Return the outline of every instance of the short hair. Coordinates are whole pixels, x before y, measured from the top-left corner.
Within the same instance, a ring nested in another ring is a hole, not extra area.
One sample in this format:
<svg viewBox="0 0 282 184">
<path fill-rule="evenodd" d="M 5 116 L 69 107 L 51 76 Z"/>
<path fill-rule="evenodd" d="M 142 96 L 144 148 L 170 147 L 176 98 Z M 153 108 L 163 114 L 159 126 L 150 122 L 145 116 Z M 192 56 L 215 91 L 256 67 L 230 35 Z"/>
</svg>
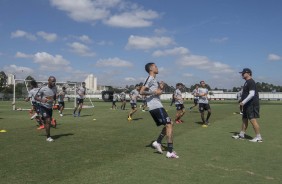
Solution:
<svg viewBox="0 0 282 184">
<path fill-rule="evenodd" d="M 206 82 L 202 80 L 201 82 L 200 80 L 200 85 L 202 82 Z"/>
<path fill-rule="evenodd" d="M 176 86 L 185 86 L 181 83 L 177 83 Z"/>
<path fill-rule="evenodd" d="M 63 86 L 62 89 L 65 90 L 67 88 Z"/>
<path fill-rule="evenodd" d="M 33 79 L 30 83 L 32 87 L 37 87 L 37 82 L 34 80 Z"/>
<path fill-rule="evenodd" d="M 147 63 L 145 66 L 145 70 L 147 71 L 148 74 L 150 71 L 150 67 L 154 64 L 156 63 L 149 62 L 151 63 Z"/>
<path fill-rule="evenodd" d="M 82 84 L 87 84 L 84 82 L 82 82 Z"/>
</svg>

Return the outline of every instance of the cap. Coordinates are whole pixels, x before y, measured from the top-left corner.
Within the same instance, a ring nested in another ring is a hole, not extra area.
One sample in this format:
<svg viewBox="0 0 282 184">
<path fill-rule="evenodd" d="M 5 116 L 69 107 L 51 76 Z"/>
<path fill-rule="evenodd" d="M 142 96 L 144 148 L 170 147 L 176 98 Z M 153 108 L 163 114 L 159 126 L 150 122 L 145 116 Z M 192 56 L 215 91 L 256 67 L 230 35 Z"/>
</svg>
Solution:
<svg viewBox="0 0 282 184">
<path fill-rule="evenodd" d="M 253 74 L 252 73 L 251 69 L 248 68 L 244 68 L 241 72 L 238 73 L 244 73 L 242 74 L 247 73 Z"/>
</svg>

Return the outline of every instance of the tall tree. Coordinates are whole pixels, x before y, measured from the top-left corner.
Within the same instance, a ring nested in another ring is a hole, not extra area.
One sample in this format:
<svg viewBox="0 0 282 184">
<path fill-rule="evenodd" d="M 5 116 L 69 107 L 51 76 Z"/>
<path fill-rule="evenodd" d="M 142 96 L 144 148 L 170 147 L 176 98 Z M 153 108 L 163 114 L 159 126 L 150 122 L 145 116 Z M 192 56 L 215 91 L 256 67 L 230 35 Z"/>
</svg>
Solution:
<svg viewBox="0 0 282 184">
<path fill-rule="evenodd" d="M 8 78 L 4 71 L 1 71 L 0 74 L 0 90 L 1 90 L 6 86 L 7 82 L 7 78 Z"/>
</svg>

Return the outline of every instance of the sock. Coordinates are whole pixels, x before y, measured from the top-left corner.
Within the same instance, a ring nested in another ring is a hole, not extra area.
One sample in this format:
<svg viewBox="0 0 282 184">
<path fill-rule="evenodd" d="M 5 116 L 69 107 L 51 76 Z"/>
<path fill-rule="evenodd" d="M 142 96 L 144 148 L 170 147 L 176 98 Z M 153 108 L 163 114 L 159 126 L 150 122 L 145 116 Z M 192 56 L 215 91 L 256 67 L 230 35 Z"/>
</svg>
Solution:
<svg viewBox="0 0 282 184">
<path fill-rule="evenodd" d="M 167 150 L 168 148 L 168 152 L 172 153 L 173 149 L 173 143 L 167 143 L 167 148 L 168 146 Z"/>
<path fill-rule="evenodd" d="M 257 134 L 256 136 L 258 139 L 262 139 L 261 134 Z"/>
<path fill-rule="evenodd" d="M 239 135 L 242 137 L 244 137 L 245 133 L 244 131 L 240 131 Z"/>
<path fill-rule="evenodd" d="M 157 139 L 157 141 L 160 145 L 162 141 L 162 140 L 165 136 L 165 135 L 161 133 Z"/>
<path fill-rule="evenodd" d="M 50 134 L 47 134 L 47 138 L 51 137 L 50 136 Z"/>
</svg>

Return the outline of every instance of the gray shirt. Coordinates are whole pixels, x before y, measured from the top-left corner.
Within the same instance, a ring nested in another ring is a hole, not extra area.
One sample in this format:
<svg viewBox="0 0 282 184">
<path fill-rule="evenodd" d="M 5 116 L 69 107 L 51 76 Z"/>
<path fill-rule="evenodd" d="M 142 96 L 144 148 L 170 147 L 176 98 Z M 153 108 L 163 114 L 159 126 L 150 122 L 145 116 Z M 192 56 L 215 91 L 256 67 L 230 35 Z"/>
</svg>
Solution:
<svg viewBox="0 0 282 184">
<path fill-rule="evenodd" d="M 130 96 L 131 98 L 130 103 L 137 103 L 137 97 L 139 96 L 139 92 L 135 89 L 130 92 Z"/>
<path fill-rule="evenodd" d="M 192 92 L 193 97 L 194 95 L 194 99 L 199 99 L 198 95 L 197 97 L 198 92 L 199 94 L 198 89 L 194 89 Z"/>
<path fill-rule="evenodd" d="M 78 96 L 77 98 L 80 99 L 84 99 L 86 94 L 86 88 L 81 86 L 81 87 L 78 88 L 76 92 L 77 92 Z"/>
<path fill-rule="evenodd" d="M 58 102 L 64 102 L 65 95 L 67 94 L 66 91 L 61 91 L 58 95 Z"/>
<path fill-rule="evenodd" d="M 199 96 L 199 103 L 208 104 L 208 100 L 207 96 Z M 198 88 L 198 92 L 199 94 L 203 94 L 203 93 L 207 95 L 208 93 L 208 89 L 206 88 Z"/>
<path fill-rule="evenodd" d="M 181 104 L 183 104 L 182 94 L 180 90 L 178 89 L 176 89 L 174 93 L 175 103 L 176 105 Z"/>
<path fill-rule="evenodd" d="M 149 109 L 149 110 L 153 110 L 159 108 L 163 108 L 163 106 L 161 102 L 160 97 L 159 95 L 149 95 L 151 96 L 147 96 L 146 101 L 147 101 L 147 105 Z M 153 92 L 156 91 L 159 87 L 159 85 L 157 81 L 154 77 L 150 76 L 149 76 L 143 85 L 149 89 L 149 92 Z"/>
<path fill-rule="evenodd" d="M 39 89 L 40 88 L 35 88 L 31 89 L 28 93 L 28 98 L 30 98 L 32 102 L 37 102 L 34 98 L 37 93 Z"/>
<path fill-rule="evenodd" d="M 40 88 L 38 92 L 38 96 L 42 99 L 47 99 L 47 102 L 46 103 L 42 103 L 42 101 L 40 104 L 45 107 L 49 109 L 52 109 L 53 104 L 55 99 L 56 99 L 57 89 L 57 88 L 55 85 L 53 88 L 49 88 L 49 86 L 45 86 L 41 88 Z"/>
</svg>

